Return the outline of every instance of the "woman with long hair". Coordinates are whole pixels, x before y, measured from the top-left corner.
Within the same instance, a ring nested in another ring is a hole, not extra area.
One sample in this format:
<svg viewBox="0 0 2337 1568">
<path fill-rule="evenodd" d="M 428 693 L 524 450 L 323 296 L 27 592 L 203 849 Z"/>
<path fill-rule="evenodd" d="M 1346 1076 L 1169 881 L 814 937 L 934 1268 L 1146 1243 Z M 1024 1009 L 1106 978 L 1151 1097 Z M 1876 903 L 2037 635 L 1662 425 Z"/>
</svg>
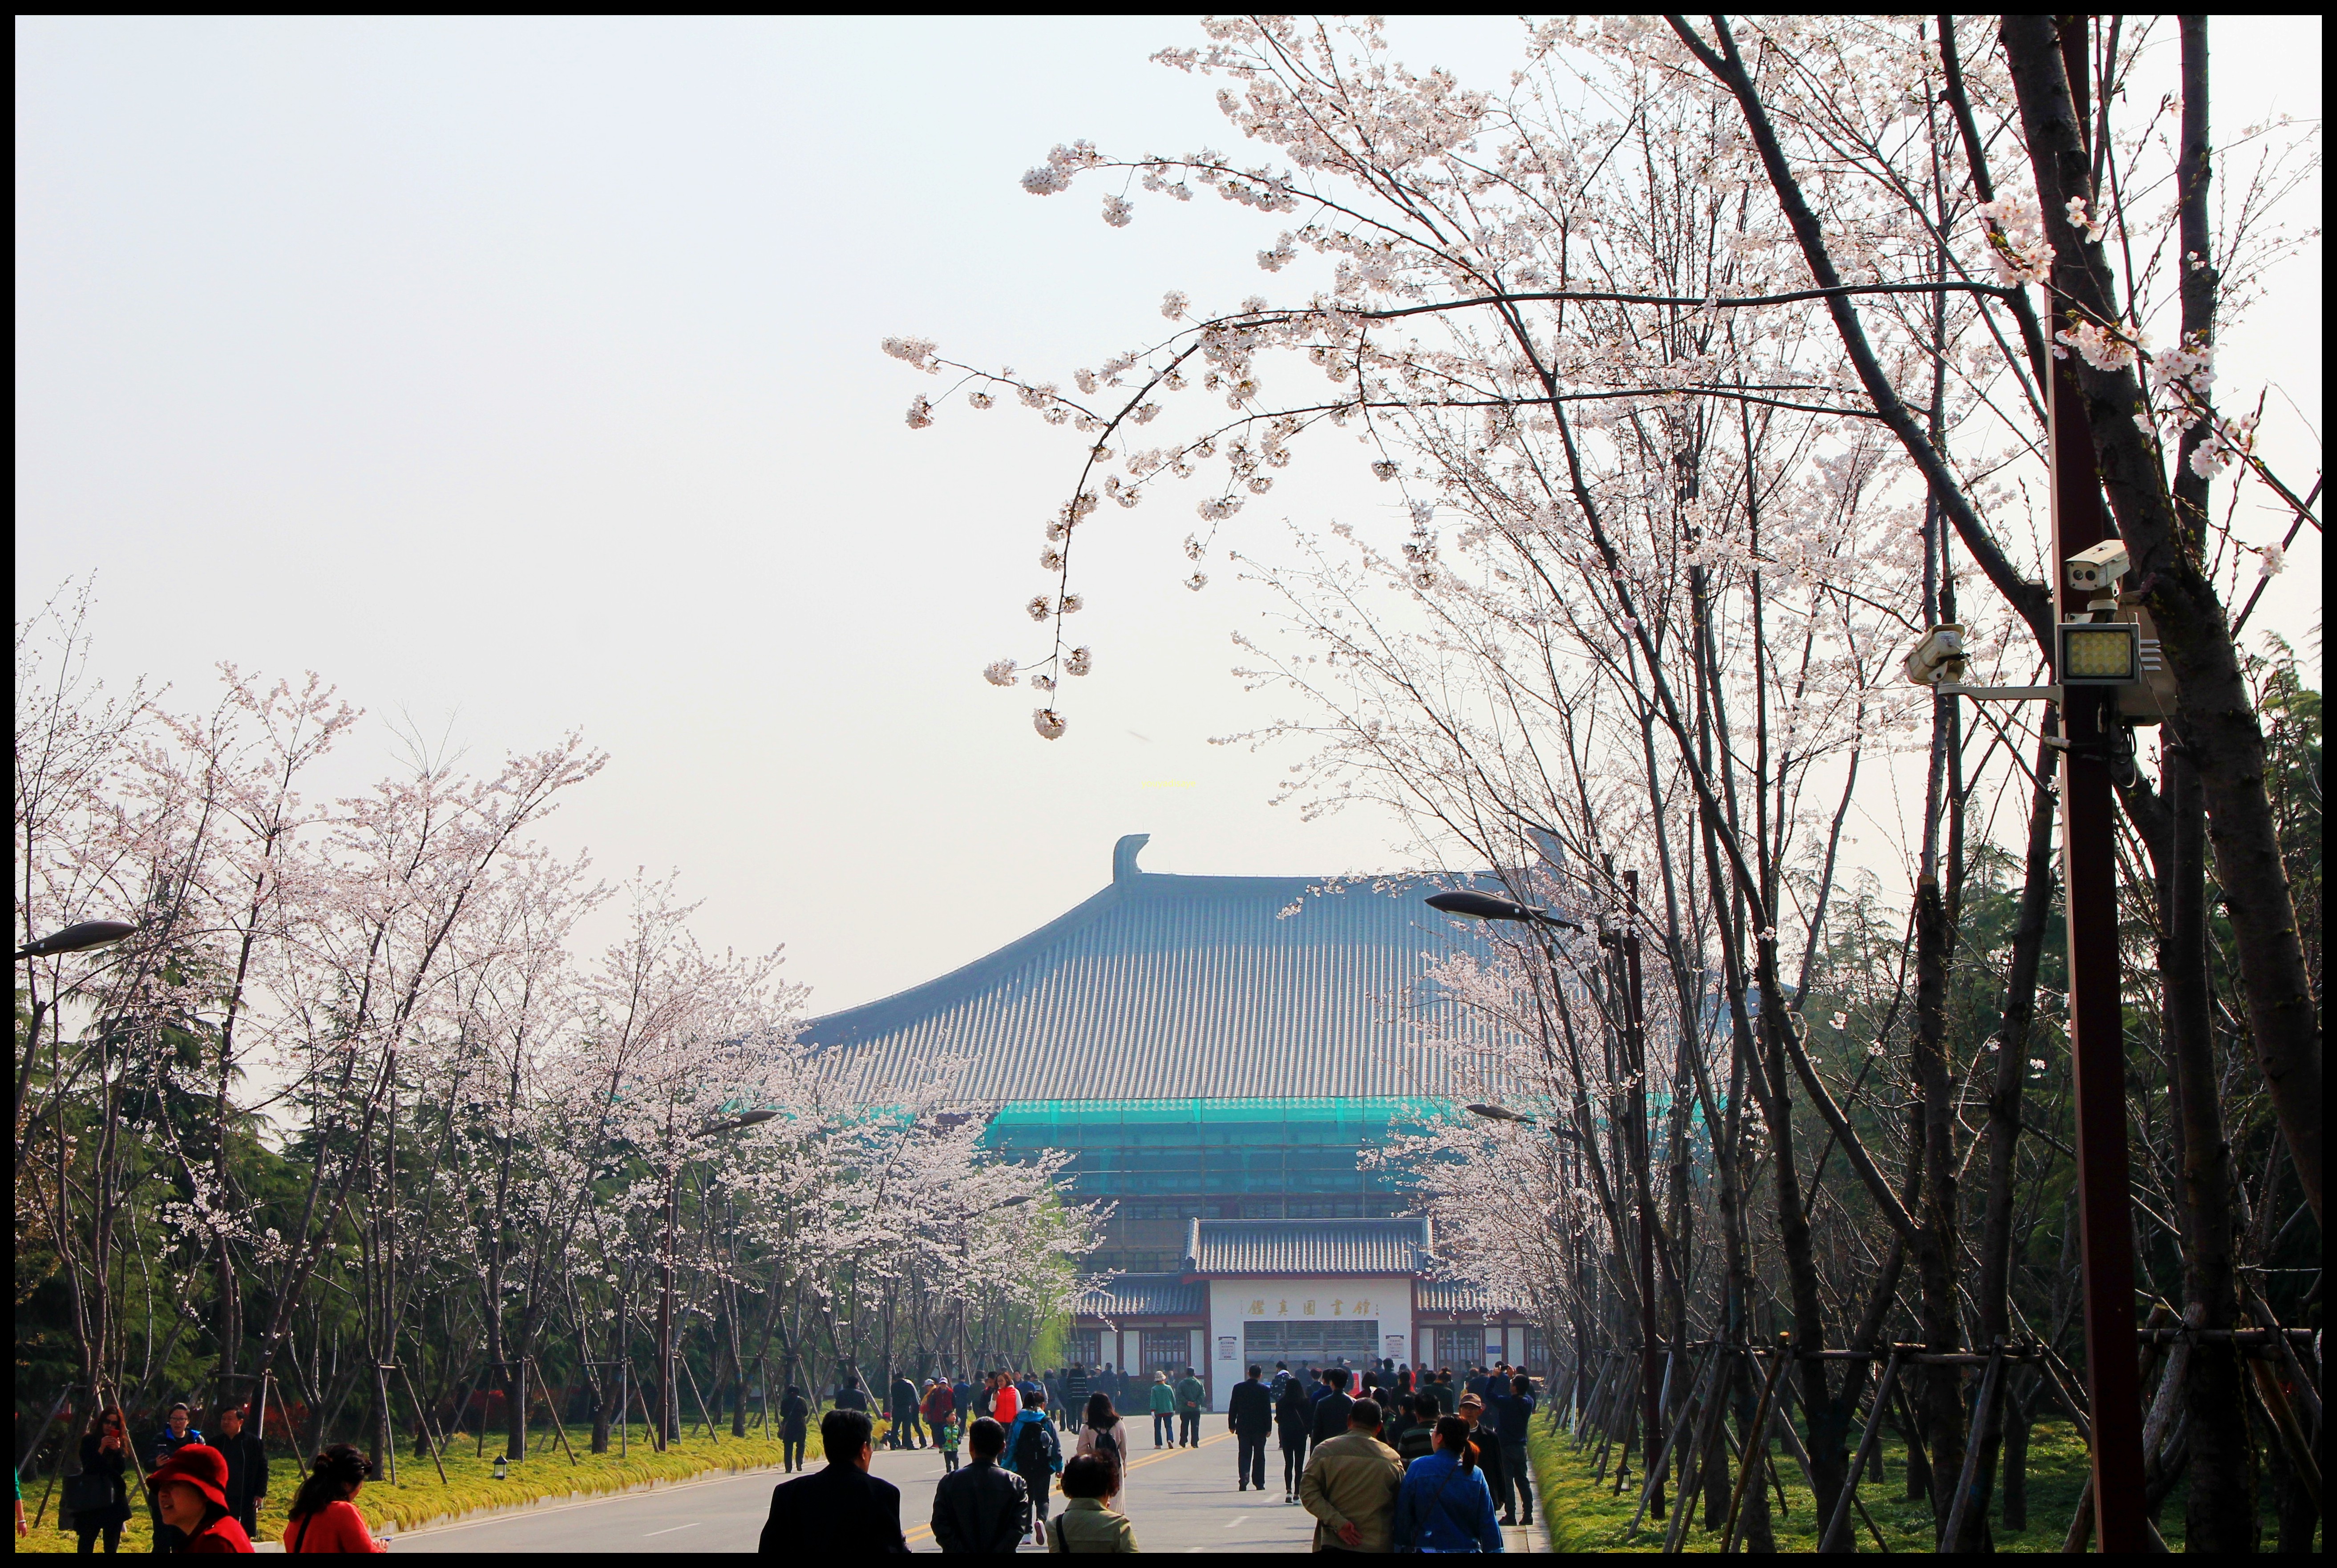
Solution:
<svg viewBox="0 0 2337 1568">
<path fill-rule="evenodd" d="M 1109 1461 L 1112 1476 L 1112 1492 L 1103 1500 L 1107 1507 L 1116 1506 L 1129 1453 L 1126 1426 L 1109 1394 L 1099 1390 L 1090 1396 L 1082 1419 L 1074 1452 L 1077 1456 L 1089 1456 Z"/>
<path fill-rule="evenodd" d="M 349 1444 L 335 1444 L 317 1454 L 292 1503 L 282 1541 L 287 1553 L 380 1553 L 387 1549 L 371 1536 L 363 1515 L 353 1501 L 371 1472 L 366 1454 Z"/>
<path fill-rule="evenodd" d="M 1274 1409 L 1278 1440 L 1284 1461 L 1286 1503 L 1296 1504 L 1313 1420 L 1314 1406 L 1303 1379 L 1295 1376 L 1285 1382 L 1281 1397 Z"/>
<path fill-rule="evenodd" d="M 1435 1449 L 1408 1465 L 1397 1498 L 1390 1542 L 1395 1552 L 1499 1552 L 1505 1549 L 1490 1487 L 1477 1463 L 1470 1421 L 1460 1416 L 1440 1416 L 1435 1425 Z"/>
<path fill-rule="evenodd" d="M 87 1432 L 80 1441 L 81 1475 L 67 1482 L 67 1493 L 80 1553 L 92 1553 L 101 1534 L 107 1554 L 116 1553 L 122 1528 L 132 1514 L 123 1477 L 131 1451 L 125 1417 L 120 1406 L 108 1404 L 94 1409 Z"/>
</svg>

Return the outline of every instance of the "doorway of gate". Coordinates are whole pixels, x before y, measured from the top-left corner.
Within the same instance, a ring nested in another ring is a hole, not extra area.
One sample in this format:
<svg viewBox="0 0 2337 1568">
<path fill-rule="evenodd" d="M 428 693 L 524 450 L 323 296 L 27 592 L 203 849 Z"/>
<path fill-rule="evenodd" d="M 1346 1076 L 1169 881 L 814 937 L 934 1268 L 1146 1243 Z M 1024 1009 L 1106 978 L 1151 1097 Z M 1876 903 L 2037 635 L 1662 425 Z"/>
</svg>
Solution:
<svg viewBox="0 0 2337 1568">
<path fill-rule="evenodd" d="M 1377 1319 L 1349 1319 L 1250 1322 L 1244 1324 L 1244 1360 L 1269 1367 L 1276 1360 L 1286 1362 L 1293 1367 L 1345 1364 L 1361 1367 L 1375 1366 L 1380 1354 Z"/>
</svg>

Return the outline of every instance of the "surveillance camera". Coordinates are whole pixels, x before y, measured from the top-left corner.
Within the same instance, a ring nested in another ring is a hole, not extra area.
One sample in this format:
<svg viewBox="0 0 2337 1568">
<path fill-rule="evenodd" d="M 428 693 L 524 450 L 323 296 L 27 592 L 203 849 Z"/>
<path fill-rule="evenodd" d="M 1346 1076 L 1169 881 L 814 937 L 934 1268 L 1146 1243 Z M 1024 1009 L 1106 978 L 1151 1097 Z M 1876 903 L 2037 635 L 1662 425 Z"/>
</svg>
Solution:
<svg viewBox="0 0 2337 1568">
<path fill-rule="evenodd" d="M 2131 569 L 2131 557 L 2123 543 L 2117 540 L 2106 540 L 2068 558 L 2066 566 L 2069 588 L 2077 592 L 2114 591 L 2117 582 Z"/>
<path fill-rule="evenodd" d="M 1947 623 L 1930 628 L 1906 657 L 1904 667 L 1909 682 L 1921 686 L 1933 686 L 1943 681 L 1961 684 L 1966 658 L 1960 623 Z"/>
</svg>

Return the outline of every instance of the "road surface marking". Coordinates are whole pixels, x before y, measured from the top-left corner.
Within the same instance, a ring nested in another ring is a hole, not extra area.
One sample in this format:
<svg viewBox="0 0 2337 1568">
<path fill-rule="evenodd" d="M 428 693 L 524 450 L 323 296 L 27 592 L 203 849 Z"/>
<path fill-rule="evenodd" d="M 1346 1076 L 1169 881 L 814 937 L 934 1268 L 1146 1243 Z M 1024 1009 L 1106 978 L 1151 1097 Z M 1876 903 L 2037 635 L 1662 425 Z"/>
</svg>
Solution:
<svg viewBox="0 0 2337 1568">
<path fill-rule="evenodd" d="M 1224 1528 L 1231 1529 L 1242 1524 L 1247 1518 L 1247 1514 L 1237 1516 L 1226 1524 Z"/>
<path fill-rule="evenodd" d="M 702 1522 L 694 1521 L 689 1523 L 647 1534 L 643 1538 L 650 1538 L 655 1536 L 696 1527 L 698 1524 Z"/>
</svg>

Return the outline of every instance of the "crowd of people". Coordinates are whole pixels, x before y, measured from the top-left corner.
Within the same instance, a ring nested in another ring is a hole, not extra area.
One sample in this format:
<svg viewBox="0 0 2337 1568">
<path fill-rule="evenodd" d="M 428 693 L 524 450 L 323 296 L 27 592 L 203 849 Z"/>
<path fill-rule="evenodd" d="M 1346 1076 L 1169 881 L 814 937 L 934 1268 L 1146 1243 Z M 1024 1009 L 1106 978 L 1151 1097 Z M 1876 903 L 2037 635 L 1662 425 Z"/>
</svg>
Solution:
<svg viewBox="0 0 2337 1568">
<path fill-rule="evenodd" d="M 820 1426 L 826 1467 L 775 1487 L 763 1551 L 904 1552 L 899 1489 L 872 1474 L 878 1408 L 887 1416 L 884 1446 L 936 1449 L 945 1470 L 934 1494 L 930 1529 L 944 1552 L 1002 1552 L 1032 1541 L 1050 1552 L 1138 1551 L 1136 1528 L 1120 1504 L 1132 1444 L 1119 1403 L 1139 1389 L 1156 1449 L 1198 1446 L 1207 1393 L 1194 1367 L 1155 1369 L 1144 1379 L 1076 1366 L 1058 1375 L 994 1371 L 974 1380 L 894 1374 L 881 1401 L 858 1377 L 846 1377 Z M 1537 1402 L 1532 1377 L 1509 1364 L 1431 1371 L 1385 1361 L 1365 1369 L 1251 1366 L 1227 1398 L 1227 1425 L 1237 1439 L 1237 1491 L 1266 1490 L 1268 1443 L 1282 1450 L 1285 1500 L 1312 1515 L 1316 1551 L 1501 1552 L 1501 1526 L 1531 1522 L 1534 1491 L 1527 1443 Z M 809 1403 L 791 1386 L 781 1410 L 795 1424 L 789 1470 L 798 1469 Z M 1051 1520 L 1051 1495 L 1060 1487 L 1064 1507 Z"/>
<path fill-rule="evenodd" d="M 259 1503 L 268 1493 L 268 1461 L 259 1433 L 247 1430 L 249 1410 L 239 1401 L 219 1408 L 216 1437 L 206 1438 L 185 1403 L 171 1406 L 162 1428 L 133 1450 L 126 1416 L 118 1406 L 99 1405 L 79 1443 L 79 1470 L 67 1478 L 62 1507 L 82 1553 L 117 1553 L 123 1528 L 132 1516 L 129 1487 L 132 1465 L 138 1464 L 156 1553 L 254 1553 Z M 382 1552 L 353 1502 L 370 1472 L 367 1455 L 350 1445 L 332 1445 L 314 1457 L 290 1506 L 281 1543 L 288 1553 Z"/>
</svg>

